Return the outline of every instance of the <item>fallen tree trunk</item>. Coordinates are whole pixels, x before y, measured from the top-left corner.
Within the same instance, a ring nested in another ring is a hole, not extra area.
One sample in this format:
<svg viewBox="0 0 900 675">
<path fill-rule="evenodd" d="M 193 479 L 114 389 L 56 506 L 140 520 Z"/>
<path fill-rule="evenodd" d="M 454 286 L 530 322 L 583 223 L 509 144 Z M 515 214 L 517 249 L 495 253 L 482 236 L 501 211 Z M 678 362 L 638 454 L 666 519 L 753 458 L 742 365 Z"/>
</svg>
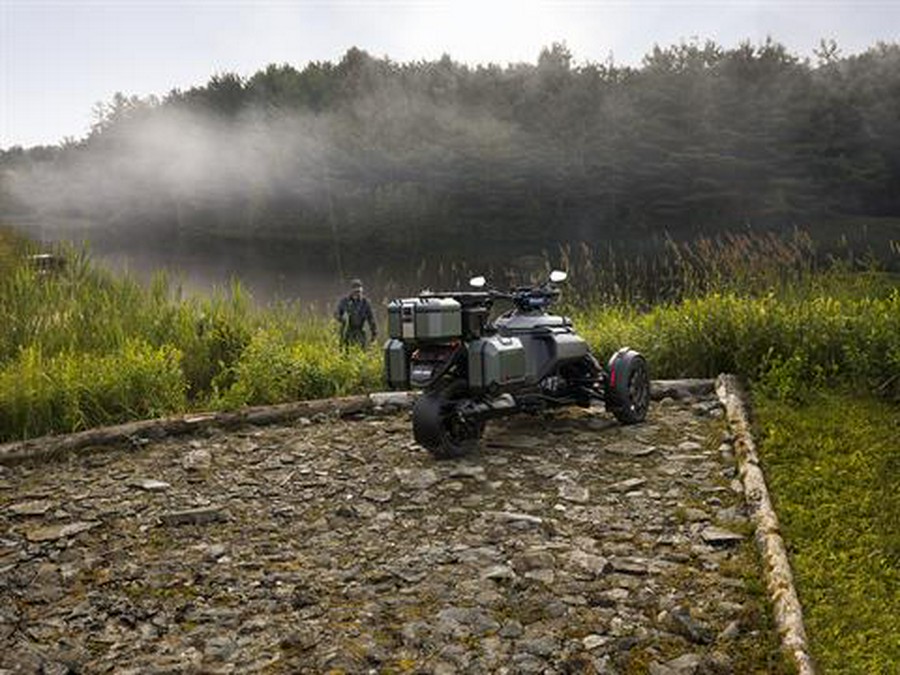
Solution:
<svg viewBox="0 0 900 675">
<path fill-rule="evenodd" d="M 209 427 L 234 428 L 251 424 L 260 425 L 289 422 L 305 417 L 310 418 L 320 415 L 343 417 L 355 414 L 398 409 L 411 406 L 413 398 L 410 394 L 399 392 L 293 402 L 275 405 L 244 408 L 236 411 L 200 413 L 164 418 L 131 422 L 113 426 L 101 427 L 70 434 L 46 436 L 0 445 L 0 464 L 12 464 L 21 461 L 61 456 L 74 452 L 91 451 L 97 448 L 119 445 L 135 445 L 147 440 L 192 433 Z"/>
<path fill-rule="evenodd" d="M 744 391 L 734 375 L 720 375 L 716 383 L 717 394 L 725 408 L 730 427 L 735 437 L 735 449 L 746 500 L 755 526 L 755 539 L 763 561 L 769 596 L 773 604 L 774 616 L 783 647 L 793 661 L 799 675 L 814 675 L 814 667 L 809 654 L 804 626 L 802 609 L 795 588 L 789 561 L 780 531 L 778 519 L 771 501 L 752 435 Z"/>
<path fill-rule="evenodd" d="M 209 427 L 234 428 L 249 424 L 262 425 L 289 422 L 300 418 L 319 415 L 348 416 L 353 414 L 375 412 L 385 409 L 394 410 L 411 407 L 416 392 L 387 392 L 336 398 L 302 401 L 266 406 L 250 407 L 228 412 L 206 412 L 149 420 L 136 421 L 113 426 L 95 428 L 76 433 L 46 436 L 0 445 L 0 465 L 35 459 L 62 456 L 72 452 L 91 451 L 98 448 L 120 445 L 137 444 L 145 440 L 192 433 Z M 714 393 L 714 381 L 710 379 L 684 379 L 680 380 L 656 380 L 651 383 L 651 395 L 654 400 L 670 397 L 679 399 Z"/>
</svg>

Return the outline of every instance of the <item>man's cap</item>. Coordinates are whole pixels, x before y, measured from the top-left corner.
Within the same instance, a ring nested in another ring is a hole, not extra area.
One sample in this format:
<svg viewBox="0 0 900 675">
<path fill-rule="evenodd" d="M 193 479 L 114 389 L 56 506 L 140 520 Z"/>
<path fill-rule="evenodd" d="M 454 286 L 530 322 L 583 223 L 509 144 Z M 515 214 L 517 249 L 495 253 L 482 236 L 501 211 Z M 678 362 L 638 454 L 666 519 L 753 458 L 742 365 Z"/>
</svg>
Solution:
<svg viewBox="0 0 900 675">
<path fill-rule="evenodd" d="M 361 280 L 357 278 L 351 280 L 350 284 L 351 288 L 362 288 L 363 284 Z"/>
</svg>

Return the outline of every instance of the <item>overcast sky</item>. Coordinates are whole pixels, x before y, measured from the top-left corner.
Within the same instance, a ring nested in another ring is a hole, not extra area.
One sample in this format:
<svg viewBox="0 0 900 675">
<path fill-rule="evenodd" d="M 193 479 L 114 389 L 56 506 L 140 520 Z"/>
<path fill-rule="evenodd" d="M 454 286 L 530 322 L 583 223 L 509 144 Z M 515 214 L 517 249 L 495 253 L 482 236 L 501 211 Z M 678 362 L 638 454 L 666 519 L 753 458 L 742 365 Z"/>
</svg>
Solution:
<svg viewBox="0 0 900 675">
<path fill-rule="evenodd" d="M 636 65 L 655 43 L 665 46 L 696 37 L 732 47 L 747 38 L 756 44 L 770 35 L 801 56 L 810 56 L 822 37 L 836 40 L 844 55 L 859 52 L 879 41 L 900 42 L 900 0 L 841 2 L 830 0 L 782 1 L 632 1 L 592 0 L 547 2 L 484 0 L 424 1 L 337 1 L 272 0 L 259 2 L 228 0 L 201 1 L 147 0 L 0 0 L 0 147 L 56 143 L 68 136 L 80 138 L 89 130 L 94 103 L 109 100 L 116 91 L 143 96 L 204 84 L 213 73 L 228 71 L 248 76 L 270 63 L 289 63 L 300 69 L 311 60 L 337 61 L 352 46 L 398 61 L 438 59 L 445 52 L 458 61 L 472 63 L 535 62 L 542 46 L 565 41 L 577 62 L 604 61 L 612 55 L 617 63 Z"/>
</svg>

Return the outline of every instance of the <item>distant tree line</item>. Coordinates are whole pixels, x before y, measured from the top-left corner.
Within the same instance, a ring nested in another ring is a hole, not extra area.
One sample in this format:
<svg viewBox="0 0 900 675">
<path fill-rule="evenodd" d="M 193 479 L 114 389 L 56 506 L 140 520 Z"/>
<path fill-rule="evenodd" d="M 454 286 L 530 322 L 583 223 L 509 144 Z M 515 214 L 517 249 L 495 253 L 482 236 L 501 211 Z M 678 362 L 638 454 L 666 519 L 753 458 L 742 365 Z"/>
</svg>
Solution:
<svg viewBox="0 0 900 675">
<path fill-rule="evenodd" d="M 467 66 L 449 58 L 401 64 L 351 48 L 338 63 L 314 62 L 299 70 L 289 65 L 272 65 L 247 78 L 228 73 L 215 75 L 205 85 L 147 100 L 119 95 L 96 108 L 96 122 L 87 137 L 57 146 L 0 150 L 0 212 L 34 211 L 89 220 L 109 231 L 141 224 L 137 231 L 188 243 L 216 235 L 237 243 L 252 238 L 317 246 L 323 251 L 426 251 L 450 246 L 461 255 L 474 254 L 496 244 L 527 251 L 556 240 L 602 243 L 614 238 L 637 240 L 666 231 L 678 235 L 748 227 L 786 228 L 839 214 L 900 217 L 900 44 L 879 44 L 860 54 L 842 57 L 834 43 L 823 42 L 814 62 L 796 56 L 772 40 L 727 49 L 709 41 L 653 48 L 638 68 L 606 63 L 576 64 L 564 44 L 544 48 L 535 64 Z M 185 173 L 192 160 L 186 153 L 205 128 L 215 128 L 213 149 L 206 148 L 193 173 Z M 148 130 L 166 130 L 165 119 L 184 132 L 174 147 L 155 139 Z M 165 148 L 161 156 L 138 157 L 148 147 Z M 35 197 L 44 188 L 54 199 Z"/>
</svg>

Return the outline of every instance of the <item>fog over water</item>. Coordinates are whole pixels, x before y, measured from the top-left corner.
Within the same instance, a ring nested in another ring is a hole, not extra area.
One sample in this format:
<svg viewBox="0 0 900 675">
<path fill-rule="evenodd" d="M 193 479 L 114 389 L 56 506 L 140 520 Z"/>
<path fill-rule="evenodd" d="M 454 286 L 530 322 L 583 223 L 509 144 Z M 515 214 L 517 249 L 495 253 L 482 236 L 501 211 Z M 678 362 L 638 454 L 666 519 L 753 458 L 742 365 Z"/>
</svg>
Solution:
<svg viewBox="0 0 900 675">
<path fill-rule="evenodd" d="M 815 64 L 797 57 L 775 41 L 726 47 L 697 40 L 650 51 L 639 69 L 607 63 L 576 64 L 564 43 L 542 49 L 536 64 L 469 67 L 446 56 L 437 61 L 400 64 L 351 48 L 338 63 L 308 63 L 304 69 L 272 65 L 248 78 L 216 74 L 207 84 L 157 100 L 117 96 L 99 108 L 95 126 L 87 138 L 55 147 L 0 151 L 0 222 L 17 225 L 39 240 L 86 241 L 97 258 L 144 275 L 165 267 L 189 289 L 203 290 L 238 278 L 261 303 L 278 297 L 329 306 L 355 276 L 363 278 L 375 299 L 460 283 L 471 272 L 489 272 L 503 286 L 507 269 L 517 269 L 519 282 L 557 260 L 563 247 L 608 251 L 607 261 L 620 267 L 665 252 L 668 240 L 686 241 L 733 232 L 755 235 L 809 228 L 820 241 L 879 231 L 880 246 L 895 240 L 900 209 L 900 120 L 897 116 L 900 44 L 877 44 L 861 55 L 842 56 L 836 44 L 824 44 Z"/>
<path fill-rule="evenodd" d="M 400 281 L 413 276 L 424 285 L 435 283 L 439 267 L 463 256 L 465 248 L 444 242 L 435 246 L 432 275 L 417 253 L 404 257 L 405 233 L 363 235 L 372 216 L 387 224 L 409 220 L 409 205 L 402 191 L 407 182 L 427 175 L 430 189 L 437 192 L 457 182 L 452 155 L 467 151 L 481 159 L 495 162 L 522 131 L 479 107 L 443 106 L 389 82 L 334 113 L 308 114 L 254 106 L 233 115 L 133 102 L 86 143 L 57 160 L 6 171 L 5 182 L 14 201 L 28 216 L 11 219 L 25 224 L 25 230 L 40 240 L 86 242 L 96 259 L 146 278 L 156 269 L 166 269 L 188 289 L 200 291 L 227 285 L 236 277 L 260 301 L 299 298 L 303 303 L 330 304 L 353 276 L 366 278 L 372 293 L 417 291 L 417 285 Z M 378 214 L 334 205 L 374 194 L 380 203 Z M 308 216 L 300 225 L 284 225 L 301 210 Z M 439 141 L 452 137 L 455 147 L 449 152 Z M 401 192 L 380 186 L 397 180 Z M 545 170 L 535 165 L 527 171 L 537 173 Z M 385 250 L 394 260 L 384 260 Z"/>
</svg>

